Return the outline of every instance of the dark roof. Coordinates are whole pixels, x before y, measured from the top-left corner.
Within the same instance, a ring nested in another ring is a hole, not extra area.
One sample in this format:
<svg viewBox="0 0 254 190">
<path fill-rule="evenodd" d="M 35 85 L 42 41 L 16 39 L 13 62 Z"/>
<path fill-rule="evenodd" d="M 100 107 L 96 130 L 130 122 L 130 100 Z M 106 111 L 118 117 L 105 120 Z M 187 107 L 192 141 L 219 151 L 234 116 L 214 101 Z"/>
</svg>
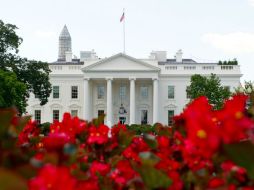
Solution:
<svg viewBox="0 0 254 190">
<path fill-rule="evenodd" d="M 85 62 L 80 62 L 80 59 L 72 59 L 72 62 L 67 62 L 64 60 L 57 59 L 59 60 L 56 61 L 48 64 L 51 65 L 83 65 L 84 63 Z"/>
<path fill-rule="evenodd" d="M 212 63 L 207 63 L 201 62 L 197 62 L 192 59 L 183 59 L 182 62 L 176 62 L 176 59 L 168 59 L 164 62 L 158 62 L 159 65 L 163 65 L 176 64 L 219 64 L 214 62 Z"/>
</svg>

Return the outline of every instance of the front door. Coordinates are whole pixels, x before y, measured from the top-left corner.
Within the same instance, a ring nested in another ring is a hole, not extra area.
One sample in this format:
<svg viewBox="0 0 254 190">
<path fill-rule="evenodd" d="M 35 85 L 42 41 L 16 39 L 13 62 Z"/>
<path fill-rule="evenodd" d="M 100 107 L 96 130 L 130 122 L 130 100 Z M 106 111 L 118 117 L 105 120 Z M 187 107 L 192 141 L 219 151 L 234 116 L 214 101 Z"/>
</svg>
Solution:
<svg viewBox="0 0 254 190">
<path fill-rule="evenodd" d="M 147 115 L 147 110 L 141 110 L 141 124 L 145 125 L 146 124 L 149 122 L 146 120 L 148 120 Z"/>
<path fill-rule="evenodd" d="M 104 124 L 104 119 L 105 113 L 104 115 L 104 110 L 98 110 L 98 118 L 103 117 L 103 122 Z"/>
</svg>

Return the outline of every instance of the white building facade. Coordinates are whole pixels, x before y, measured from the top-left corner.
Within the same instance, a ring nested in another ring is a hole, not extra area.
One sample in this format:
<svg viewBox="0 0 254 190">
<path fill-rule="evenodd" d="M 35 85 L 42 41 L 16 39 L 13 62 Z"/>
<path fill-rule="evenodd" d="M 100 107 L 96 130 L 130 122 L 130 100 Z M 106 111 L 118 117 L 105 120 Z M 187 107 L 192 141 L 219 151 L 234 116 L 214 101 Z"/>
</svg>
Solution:
<svg viewBox="0 0 254 190">
<path fill-rule="evenodd" d="M 167 55 L 165 51 L 153 51 L 148 59 L 137 59 L 122 53 L 117 54 L 105 59 L 99 59 L 94 51 L 82 51 L 79 59 L 72 59 L 70 36 L 66 26 L 65 26 L 59 38 L 59 52 L 58 61 L 48 64 L 51 70 L 50 77 L 50 81 L 52 85 L 52 93 L 47 104 L 41 107 L 39 101 L 32 93 L 29 100 L 27 111 L 40 123 L 51 122 L 55 119 L 60 121 L 64 112 L 69 112 L 73 115 L 89 121 L 97 117 L 101 114 L 106 114 L 105 123 L 110 126 L 119 122 L 119 121 L 127 124 L 153 124 L 157 122 L 167 125 L 171 125 L 173 115 L 180 114 L 189 100 L 186 89 L 190 84 L 190 79 L 193 74 L 200 74 L 208 77 L 212 73 L 216 74 L 221 80 L 221 84 L 228 87 L 232 90 L 239 86 L 241 74 L 239 65 L 219 65 L 216 63 L 199 63 L 191 59 L 183 59 L 181 50 L 178 51 L 174 59 L 167 59 Z"/>
</svg>

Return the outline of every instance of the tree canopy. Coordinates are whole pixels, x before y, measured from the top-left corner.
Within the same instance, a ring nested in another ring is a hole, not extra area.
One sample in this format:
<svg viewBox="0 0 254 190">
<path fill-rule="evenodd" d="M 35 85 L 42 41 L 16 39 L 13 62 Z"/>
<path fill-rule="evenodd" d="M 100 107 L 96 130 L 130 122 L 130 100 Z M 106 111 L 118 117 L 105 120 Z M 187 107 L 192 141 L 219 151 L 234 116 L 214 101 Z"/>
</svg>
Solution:
<svg viewBox="0 0 254 190">
<path fill-rule="evenodd" d="M 238 62 L 236 58 L 232 59 L 234 60 L 223 61 L 219 61 L 218 64 L 219 65 L 238 65 Z"/>
<path fill-rule="evenodd" d="M 11 101 L 15 107 L 16 106 L 21 114 L 25 112 L 26 104 L 28 98 L 30 93 L 32 92 L 37 95 L 41 105 L 46 104 L 50 95 L 51 91 L 51 85 L 49 81 L 49 76 L 50 70 L 47 63 L 39 61 L 31 60 L 26 59 L 28 58 L 23 58 L 18 55 L 19 49 L 18 49 L 21 44 L 23 40 L 16 34 L 17 26 L 10 24 L 6 24 L 0 19 L 0 64 L 1 76 L 4 80 L 3 81 L 7 82 L 11 79 L 14 81 L 17 80 L 19 85 L 25 85 L 25 90 L 22 94 L 18 93 L 20 96 L 15 98 L 20 100 L 22 99 L 23 104 L 18 104 L 16 99 L 8 102 L 3 102 L 0 107 L 8 107 Z M 11 78 L 6 78 L 8 76 L 2 72 L 6 72 L 11 75 Z M 6 97 L 0 97 L 1 101 L 7 101 Z M 12 89 L 2 89 L 2 85 L 0 89 L 7 92 Z M 6 85 L 5 88 L 11 87 L 10 86 Z M 12 87 L 13 88 L 17 87 L 18 85 Z M 8 97 L 11 98 L 12 96 Z"/>
<path fill-rule="evenodd" d="M 192 100 L 201 96 L 206 96 L 208 99 L 210 104 L 214 105 L 214 109 L 220 109 L 223 104 L 224 100 L 230 97 L 231 94 L 229 89 L 227 87 L 223 87 L 220 82 L 220 79 L 214 74 L 210 74 L 212 75 L 208 77 L 199 75 L 200 74 L 196 74 L 191 77 L 191 82 L 190 86 L 186 89 L 186 91 L 191 100 Z"/>
<path fill-rule="evenodd" d="M 23 112 L 26 111 L 22 109 L 24 109 L 26 105 L 25 99 L 26 89 L 26 85 L 18 80 L 16 75 L 12 72 L 7 72 L 0 70 L 0 90 L 1 88 L 0 95 L 0 107 L 11 107 L 14 105 L 15 105 L 22 110 L 19 111 Z"/>
</svg>

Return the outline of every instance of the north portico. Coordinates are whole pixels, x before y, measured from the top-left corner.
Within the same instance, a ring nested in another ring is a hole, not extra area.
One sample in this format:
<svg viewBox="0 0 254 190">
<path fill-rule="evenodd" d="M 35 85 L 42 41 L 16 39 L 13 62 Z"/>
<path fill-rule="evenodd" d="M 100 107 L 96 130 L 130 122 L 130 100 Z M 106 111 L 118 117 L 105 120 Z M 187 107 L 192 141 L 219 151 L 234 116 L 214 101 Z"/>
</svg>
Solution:
<svg viewBox="0 0 254 190">
<path fill-rule="evenodd" d="M 84 111 L 84 119 L 90 120 L 98 116 L 99 113 L 103 111 L 106 115 L 106 123 L 110 126 L 120 121 L 125 121 L 126 124 L 131 124 L 142 123 L 150 124 L 158 122 L 158 80 L 160 68 L 136 59 L 122 53 L 119 53 L 109 58 L 93 63 L 82 68 L 84 75 L 84 103 L 83 107 Z M 98 87 L 106 90 L 100 93 L 105 94 L 101 99 L 98 95 Z M 142 90 L 144 94 L 142 96 Z"/>
</svg>

